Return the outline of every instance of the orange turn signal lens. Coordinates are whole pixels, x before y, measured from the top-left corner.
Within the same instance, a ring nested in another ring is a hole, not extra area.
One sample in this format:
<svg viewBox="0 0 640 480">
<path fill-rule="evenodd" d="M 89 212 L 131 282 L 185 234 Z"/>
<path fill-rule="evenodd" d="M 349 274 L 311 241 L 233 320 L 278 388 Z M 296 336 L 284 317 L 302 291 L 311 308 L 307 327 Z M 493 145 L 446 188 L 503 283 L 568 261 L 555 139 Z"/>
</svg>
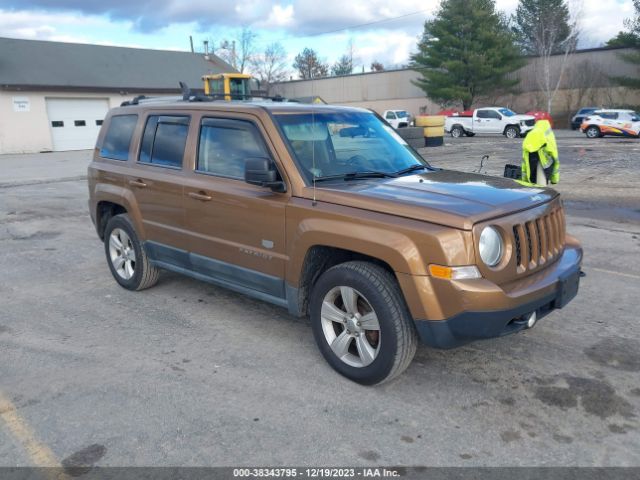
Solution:
<svg viewBox="0 0 640 480">
<path fill-rule="evenodd" d="M 431 264 L 429 267 L 429 271 L 432 276 L 437 278 L 450 279 L 452 278 L 452 271 L 451 267 L 442 266 L 438 265 Z"/>
<path fill-rule="evenodd" d="M 451 280 L 461 280 L 482 278 L 478 269 L 475 265 L 467 266 L 462 266 L 452 267 L 430 264 L 429 269 L 430 275 L 436 278 Z"/>
</svg>

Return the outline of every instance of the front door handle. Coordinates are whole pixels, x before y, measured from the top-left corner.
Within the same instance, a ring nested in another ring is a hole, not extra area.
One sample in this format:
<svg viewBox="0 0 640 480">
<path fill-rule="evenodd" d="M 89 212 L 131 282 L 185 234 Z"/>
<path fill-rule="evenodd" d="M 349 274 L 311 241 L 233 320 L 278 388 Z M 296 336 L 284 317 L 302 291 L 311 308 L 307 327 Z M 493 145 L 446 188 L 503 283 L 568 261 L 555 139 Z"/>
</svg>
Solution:
<svg viewBox="0 0 640 480">
<path fill-rule="evenodd" d="M 130 180 L 129 183 L 132 186 L 140 188 L 144 188 L 147 187 L 147 184 L 143 181 L 140 179 L 136 179 L 138 180 Z"/>
<path fill-rule="evenodd" d="M 188 195 L 189 197 L 202 201 L 208 201 L 213 200 L 211 196 L 202 191 L 198 192 L 189 192 Z"/>
</svg>

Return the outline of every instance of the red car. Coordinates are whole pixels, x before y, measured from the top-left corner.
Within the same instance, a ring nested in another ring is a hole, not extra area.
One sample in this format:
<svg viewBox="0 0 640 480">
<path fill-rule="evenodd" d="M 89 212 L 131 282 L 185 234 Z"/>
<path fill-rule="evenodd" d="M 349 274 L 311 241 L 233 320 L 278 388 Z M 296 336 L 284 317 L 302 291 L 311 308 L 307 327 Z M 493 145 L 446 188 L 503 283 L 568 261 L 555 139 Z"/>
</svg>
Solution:
<svg viewBox="0 0 640 480">
<path fill-rule="evenodd" d="M 554 125 L 553 120 L 551 116 L 548 112 L 544 111 L 530 111 L 525 114 L 530 115 L 534 117 L 536 121 L 541 120 L 547 120 L 550 122 L 552 129 Z"/>
</svg>

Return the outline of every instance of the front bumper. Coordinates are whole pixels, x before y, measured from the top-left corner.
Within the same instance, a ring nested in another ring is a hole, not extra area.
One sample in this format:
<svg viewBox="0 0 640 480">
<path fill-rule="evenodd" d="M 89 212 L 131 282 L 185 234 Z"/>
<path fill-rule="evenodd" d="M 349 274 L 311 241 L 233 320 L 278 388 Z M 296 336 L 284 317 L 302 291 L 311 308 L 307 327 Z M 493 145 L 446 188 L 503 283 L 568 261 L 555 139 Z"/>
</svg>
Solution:
<svg viewBox="0 0 640 480">
<path fill-rule="evenodd" d="M 422 342 L 435 348 L 453 348 L 477 340 L 498 337 L 518 332 L 528 327 L 524 318 L 535 311 L 538 319 L 547 315 L 555 309 L 563 308 L 577 295 L 581 273 L 582 250 L 577 246 L 568 244 L 560 259 L 546 269 L 516 282 L 504 290 L 496 286 L 492 293 L 484 291 L 494 299 L 490 303 L 497 308 L 486 309 L 487 301 L 478 289 L 472 286 L 473 281 L 468 281 L 471 288 L 465 289 L 464 282 L 457 282 L 456 288 L 458 300 L 465 309 L 445 318 L 436 320 L 416 319 L 415 324 Z"/>
</svg>

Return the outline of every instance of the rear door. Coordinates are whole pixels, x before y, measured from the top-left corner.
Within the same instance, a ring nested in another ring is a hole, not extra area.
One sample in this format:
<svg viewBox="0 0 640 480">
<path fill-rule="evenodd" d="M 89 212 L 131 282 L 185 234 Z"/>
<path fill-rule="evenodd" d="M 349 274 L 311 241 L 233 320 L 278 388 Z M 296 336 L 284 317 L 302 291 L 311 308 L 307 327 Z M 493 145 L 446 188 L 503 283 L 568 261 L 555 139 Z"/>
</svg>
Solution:
<svg viewBox="0 0 640 480">
<path fill-rule="evenodd" d="M 236 115 L 232 118 L 201 117 L 198 127 L 197 147 L 189 173 L 185 178 L 184 202 L 186 215 L 186 225 L 190 238 L 190 260 L 193 269 L 228 286 L 260 292 L 271 297 L 284 298 L 284 281 L 286 257 L 285 240 L 285 207 L 289 198 L 289 193 L 276 193 L 267 188 L 247 184 L 244 180 L 244 164 L 248 157 L 266 157 L 274 160 L 274 151 L 260 125 L 253 116 Z"/>
<path fill-rule="evenodd" d="M 187 261 L 188 251 L 188 237 L 185 232 L 183 194 L 184 171 L 183 166 L 191 118 L 187 115 L 152 113 L 147 116 L 137 159 L 126 180 L 127 186 L 133 193 L 140 211 L 144 230 L 143 234 L 150 256 L 157 260 L 175 264 L 182 264 Z"/>
</svg>

